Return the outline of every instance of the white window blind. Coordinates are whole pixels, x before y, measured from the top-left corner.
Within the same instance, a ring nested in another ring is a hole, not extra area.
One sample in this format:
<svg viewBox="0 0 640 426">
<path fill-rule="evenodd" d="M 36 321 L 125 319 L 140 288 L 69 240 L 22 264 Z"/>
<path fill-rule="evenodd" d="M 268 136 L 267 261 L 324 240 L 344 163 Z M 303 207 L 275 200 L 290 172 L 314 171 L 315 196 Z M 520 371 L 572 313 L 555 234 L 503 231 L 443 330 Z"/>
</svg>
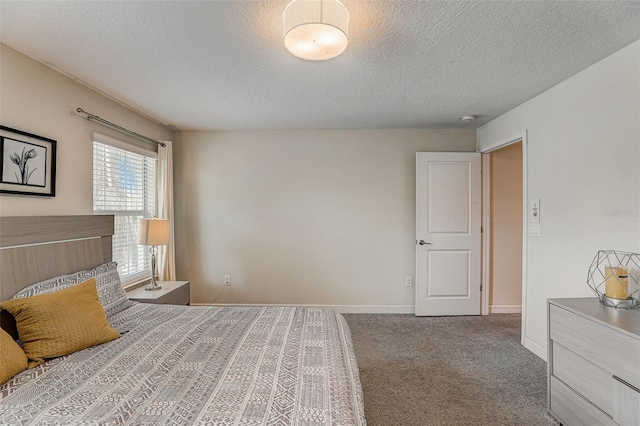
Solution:
<svg viewBox="0 0 640 426">
<path fill-rule="evenodd" d="M 147 247 L 138 244 L 138 218 L 154 217 L 156 213 L 156 175 L 157 153 L 135 147 L 129 147 L 124 143 L 102 135 L 93 133 L 93 204 L 94 214 L 113 214 L 115 218 L 115 231 L 112 242 L 113 260 L 118 263 L 118 269 L 123 283 L 135 281 L 150 276 L 150 255 Z"/>
</svg>

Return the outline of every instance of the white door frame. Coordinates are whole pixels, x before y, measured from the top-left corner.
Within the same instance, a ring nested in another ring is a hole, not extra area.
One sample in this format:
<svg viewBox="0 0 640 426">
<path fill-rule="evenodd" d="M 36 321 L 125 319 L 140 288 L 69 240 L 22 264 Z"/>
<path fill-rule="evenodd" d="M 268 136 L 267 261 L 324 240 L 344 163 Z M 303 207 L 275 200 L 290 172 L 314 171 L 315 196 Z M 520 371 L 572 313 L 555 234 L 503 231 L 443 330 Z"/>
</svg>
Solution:
<svg viewBox="0 0 640 426">
<path fill-rule="evenodd" d="M 483 185 L 482 210 L 483 241 L 482 246 L 482 315 L 489 315 L 490 258 L 489 254 L 491 248 L 489 234 L 490 236 L 490 158 L 487 154 L 491 152 L 518 142 L 522 142 L 522 180 L 523 184 L 522 193 L 523 212 L 522 247 L 522 298 L 521 335 L 521 344 L 526 347 L 525 341 L 526 331 L 526 307 L 527 285 L 527 268 L 528 206 L 528 186 L 527 131 L 524 130 L 490 144 L 478 150 L 482 154 L 483 162 L 482 185 Z"/>
<path fill-rule="evenodd" d="M 490 294 L 491 272 L 491 264 L 490 260 L 491 246 L 491 188 L 490 169 L 491 171 L 491 158 L 488 152 L 482 152 L 482 245 L 481 249 L 482 255 L 481 267 L 482 295 L 481 315 L 489 315 L 490 311 Z"/>
</svg>

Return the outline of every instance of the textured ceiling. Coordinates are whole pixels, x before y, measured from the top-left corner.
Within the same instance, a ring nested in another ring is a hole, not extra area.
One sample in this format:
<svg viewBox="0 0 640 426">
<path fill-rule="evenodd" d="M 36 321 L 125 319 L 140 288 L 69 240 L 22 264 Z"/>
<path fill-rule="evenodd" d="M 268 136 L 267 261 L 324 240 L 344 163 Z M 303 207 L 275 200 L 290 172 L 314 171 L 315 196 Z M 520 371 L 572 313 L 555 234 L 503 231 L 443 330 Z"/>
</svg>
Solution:
<svg viewBox="0 0 640 426">
<path fill-rule="evenodd" d="M 349 48 L 341 57 L 325 62 L 306 62 L 287 53 L 282 42 L 282 12 L 289 0 L 264 1 L 119 1 L 0 2 L 0 41 L 79 80 L 165 124 L 185 130 L 329 128 L 474 128 L 504 113 L 640 38 L 640 1 L 369 1 L 343 0 L 351 15 Z M 462 123 L 459 116 L 474 114 L 480 118 L 472 123 Z"/>
</svg>

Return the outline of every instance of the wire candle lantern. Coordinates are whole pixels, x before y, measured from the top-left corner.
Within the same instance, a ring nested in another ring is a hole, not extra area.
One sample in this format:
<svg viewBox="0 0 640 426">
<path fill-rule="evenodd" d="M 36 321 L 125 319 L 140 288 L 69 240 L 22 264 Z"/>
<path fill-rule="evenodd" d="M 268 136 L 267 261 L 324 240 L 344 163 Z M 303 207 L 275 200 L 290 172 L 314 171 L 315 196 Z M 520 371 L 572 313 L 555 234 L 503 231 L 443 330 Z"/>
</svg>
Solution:
<svg viewBox="0 0 640 426">
<path fill-rule="evenodd" d="M 592 262 L 588 274 L 587 283 L 598 296 L 601 303 L 607 306 L 618 308 L 633 309 L 640 307 L 640 254 L 611 250 L 600 250 Z"/>
</svg>

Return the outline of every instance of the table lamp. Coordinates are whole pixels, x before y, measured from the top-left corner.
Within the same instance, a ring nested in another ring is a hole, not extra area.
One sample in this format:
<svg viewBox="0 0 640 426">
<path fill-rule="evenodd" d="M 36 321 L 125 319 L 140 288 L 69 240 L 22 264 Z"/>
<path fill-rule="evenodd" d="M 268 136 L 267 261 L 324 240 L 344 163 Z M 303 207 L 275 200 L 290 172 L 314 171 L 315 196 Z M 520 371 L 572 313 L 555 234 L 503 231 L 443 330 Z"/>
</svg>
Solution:
<svg viewBox="0 0 640 426">
<path fill-rule="evenodd" d="M 161 286 L 156 283 L 156 262 L 157 246 L 169 244 L 170 229 L 169 224 L 169 220 L 165 219 L 149 219 L 143 218 L 139 220 L 139 244 L 150 246 L 149 251 L 151 254 L 151 281 L 145 288 L 145 290 L 152 291 L 161 289 Z"/>
</svg>

